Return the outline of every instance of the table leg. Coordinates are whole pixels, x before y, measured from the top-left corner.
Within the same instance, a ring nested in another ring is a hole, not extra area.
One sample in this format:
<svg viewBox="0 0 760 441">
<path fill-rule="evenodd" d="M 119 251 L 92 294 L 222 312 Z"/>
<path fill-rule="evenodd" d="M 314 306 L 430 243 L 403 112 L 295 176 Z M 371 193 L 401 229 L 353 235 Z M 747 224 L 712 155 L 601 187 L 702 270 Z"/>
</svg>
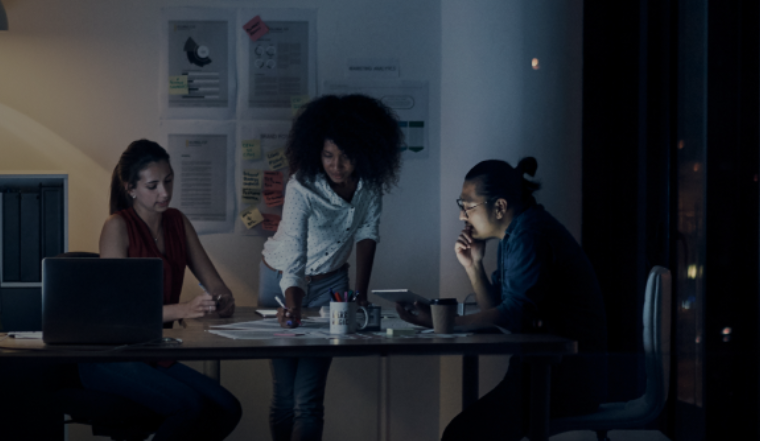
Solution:
<svg viewBox="0 0 760 441">
<path fill-rule="evenodd" d="M 203 373 L 210 378 L 215 379 L 218 383 L 220 380 L 220 360 L 203 360 Z"/>
<path fill-rule="evenodd" d="M 378 420 L 378 440 L 383 441 L 390 441 L 390 405 L 389 401 L 390 397 L 390 368 L 389 363 L 390 361 L 388 356 L 379 356 L 379 379 L 378 383 L 379 387 Z"/>
<path fill-rule="evenodd" d="M 528 437 L 531 441 L 547 441 L 549 432 L 550 400 L 551 364 L 555 364 L 560 361 L 560 357 L 551 357 L 537 356 L 525 358 L 530 368 L 530 423 Z"/>
<path fill-rule="evenodd" d="M 479 390 L 479 359 L 477 355 L 464 355 L 462 358 L 462 408 L 463 410 L 467 408 L 478 400 Z"/>
</svg>

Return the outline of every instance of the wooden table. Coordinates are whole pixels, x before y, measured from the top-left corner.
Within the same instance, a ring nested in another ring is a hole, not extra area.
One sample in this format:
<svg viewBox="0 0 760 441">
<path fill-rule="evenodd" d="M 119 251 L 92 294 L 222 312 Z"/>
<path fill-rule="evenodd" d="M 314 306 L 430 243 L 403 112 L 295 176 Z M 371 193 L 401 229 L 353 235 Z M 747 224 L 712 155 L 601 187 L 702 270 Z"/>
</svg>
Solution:
<svg viewBox="0 0 760 441">
<path fill-rule="evenodd" d="M 210 326 L 252 320 L 258 317 L 252 308 L 239 307 L 234 317 L 229 319 L 209 318 L 188 321 L 187 327 L 164 330 L 164 336 L 182 339 L 181 345 L 139 346 L 114 349 L 91 346 L 49 346 L 37 340 L 6 339 L 0 343 L 0 358 L 57 362 L 151 361 L 171 359 L 187 361 L 192 360 L 203 360 L 206 373 L 218 378 L 219 360 L 252 359 L 263 359 L 279 357 L 321 356 L 340 357 L 408 355 L 464 355 L 463 396 L 477 397 L 477 355 L 510 354 L 523 356 L 531 365 L 531 401 L 529 438 L 533 441 L 544 441 L 548 439 L 550 376 L 551 364 L 560 362 L 562 356 L 576 354 L 577 348 L 576 341 L 548 335 L 506 334 L 478 334 L 457 338 L 386 338 L 355 340 L 291 338 L 264 340 L 232 340 L 207 332 Z"/>
</svg>

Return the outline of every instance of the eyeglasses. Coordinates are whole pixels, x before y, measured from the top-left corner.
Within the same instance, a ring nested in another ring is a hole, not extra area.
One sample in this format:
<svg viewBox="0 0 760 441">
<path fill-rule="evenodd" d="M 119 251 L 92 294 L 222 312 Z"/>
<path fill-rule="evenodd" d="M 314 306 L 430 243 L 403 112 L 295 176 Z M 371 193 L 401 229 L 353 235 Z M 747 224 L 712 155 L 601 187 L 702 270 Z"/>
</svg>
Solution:
<svg viewBox="0 0 760 441">
<path fill-rule="evenodd" d="M 469 218 L 468 213 L 468 211 L 473 209 L 481 205 L 484 205 L 488 203 L 488 201 L 485 201 L 465 208 L 464 201 L 460 198 L 459 197 L 456 201 L 459 210 L 464 212 L 466 218 Z"/>
</svg>

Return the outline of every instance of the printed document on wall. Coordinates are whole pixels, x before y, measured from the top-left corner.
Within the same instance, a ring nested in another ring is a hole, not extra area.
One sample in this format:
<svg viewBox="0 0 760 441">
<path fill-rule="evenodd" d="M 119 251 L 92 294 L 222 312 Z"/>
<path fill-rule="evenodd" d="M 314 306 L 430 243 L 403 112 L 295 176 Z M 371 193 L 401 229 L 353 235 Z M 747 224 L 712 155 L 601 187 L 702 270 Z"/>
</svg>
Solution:
<svg viewBox="0 0 760 441">
<path fill-rule="evenodd" d="M 316 95 L 316 11 L 300 9 L 241 9 L 238 13 L 237 31 L 240 41 L 238 48 L 240 91 L 238 98 L 238 112 L 241 119 L 277 119 L 290 120 L 302 103 L 307 102 Z M 242 35 L 238 31 L 245 31 Z"/>
<path fill-rule="evenodd" d="M 162 118 L 171 119 L 234 119 L 236 107 L 236 38 L 235 27 L 236 21 L 234 11 L 220 9 L 168 8 L 162 10 L 162 37 L 160 47 L 159 91 Z"/>
<path fill-rule="evenodd" d="M 162 127 L 165 134 L 165 144 L 170 155 L 174 176 L 173 198 L 170 205 L 182 211 L 192 223 L 198 234 L 217 233 L 229 233 L 233 231 L 235 205 L 233 184 L 235 127 L 234 123 L 222 123 L 194 121 L 182 122 L 163 122 Z"/>
<path fill-rule="evenodd" d="M 235 223 L 235 232 L 241 235 L 271 235 L 275 233 L 281 220 L 285 186 L 290 175 L 287 159 L 284 154 L 291 125 L 290 121 L 253 121 L 239 124 L 239 129 L 235 178 L 240 213 Z"/>
<path fill-rule="evenodd" d="M 429 120 L 428 111 L 428 83 L 423 81 L 345 80 L 343 81 L 326 81 L 323 90 L 323 94 L 345 94 L 360 93 L 379 99 L 396 113 L 399 119 L 399 125 L 405 137 L 405 143 L 402 148 L 404 159 L 427 158 L 430 147 L 428 133 Z"/>
</svg>

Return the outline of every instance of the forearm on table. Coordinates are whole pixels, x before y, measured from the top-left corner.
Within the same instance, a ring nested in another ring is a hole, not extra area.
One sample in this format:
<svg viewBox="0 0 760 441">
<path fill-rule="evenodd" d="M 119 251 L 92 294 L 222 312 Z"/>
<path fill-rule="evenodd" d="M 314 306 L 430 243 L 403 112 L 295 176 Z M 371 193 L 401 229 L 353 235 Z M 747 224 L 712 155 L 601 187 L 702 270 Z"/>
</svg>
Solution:
<svg viewBox="0 0 760 441">
<path fill-rule="evenodd" d="M 291 286 L 285 290 L 285 304 L 288 309 L 300 309 L 302 305 L 303 298 L 305 297 L 305 292 L 300 288 L 295 286 Z"/>
<path fill-rule="evenodd" d="M 503 319 L 499 310 L 495 308 L 490 308 L 479 312 L 463 316 L 457 316 L 455 319 L 455 325 L 460 326 L 468 326 L 479 325 L 483 326 L 490 325 L 494 325 L 503 326 Z"/>
<path fill-rule="evenodd" d="M 367 297 L 374 259 L 376 251 L 376 241 L 371 239 L 365 239 L 356 243 L 356 258 L 357 268 L 355 289 L 360 293 L 359 302 L 366 301 Z"/>
<path fill-rule="evenodd" d="M 177 304 L 163 305 L 163 322 L 170 322 L 182 319 L 186 317 L 186 312 L 183 304 L 179 303 Z"/>
</svg>

